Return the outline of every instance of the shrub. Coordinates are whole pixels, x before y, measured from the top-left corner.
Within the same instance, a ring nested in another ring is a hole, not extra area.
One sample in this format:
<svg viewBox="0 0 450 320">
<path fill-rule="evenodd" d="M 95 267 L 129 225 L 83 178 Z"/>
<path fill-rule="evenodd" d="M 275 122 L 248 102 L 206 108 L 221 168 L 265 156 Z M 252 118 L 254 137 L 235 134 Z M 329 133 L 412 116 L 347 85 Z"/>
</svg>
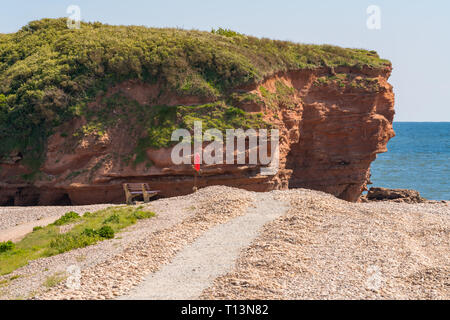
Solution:
<svg viewBox="0 0 450 320">
<path fill-rule="evenodd" d="M 120 222 L 120 220 L 119 215 L 115 214 L 113 214 L 107 218 L 103 221 L 103 224 L 113 223 L 117 223 L 116 224 Z"/>
<path fill-rule="evenodd" d="M 83 215 L 84 218 L 88 218 L 93 216 L 93 213 L 89 212 L 85 212 Z"/>
<path fill-rule="evenodd" d="M 15 246 L 13 242 L 12 241 L 9 241 L 5 242 L 0 242 L 0 253 L 1 253 L 13 250 Z"/>
<path fill-rule="evenodd" d="M 44 228 L 41 226 L 37 226 L 33 228 L 33 232 L 35 232 Z"/>
<path fill-rule="evenodd" d="M 114 230 L 109 226 L 104 226 L 98 230 L 97 233 L 100 237 L 107 239 L 111 239 L 114 238 L 115 234 Z"/>
<path fill-rule="evenodd" d="M 47 255 L 49 256 L 66 252 L 74 249 L 81 248 L 94 244 L 99 240 L 96 236 L 89 236 L 85 234 L 78 234 L 80 235 L 72 234 L 65 234 L 63 235 L 59 235 L 51 241 L 49 250 L 47 250 Z"/>
<path fill-rule="evenodd" d="M 218 30 L 212 29 L 211 33 L 220 35 L 228 37 L 232 37 L 243 36 L 239 33 L 229 29 L 219 28 Z"/>
<path fill-rule="evenodd" d="M 67 213 L 66 214 L 54 222 L 54 225 L 59 226 L 67 224 L 77 220 L 80 219 L 80 215 L 77 213 L 72 211 Z"/>
<path fill-rule="evenodd" d="M 95 237 L 97 236 L 97 232 L 93 229 L 89 228 L 87 228 L 82 232 L 82 236 L 83 235 L 90 237 Z"/>
<path fill-rule="evenodd" d="M 139 220 L 146 219 L 153 217 L 155 214 L 152 212 L 140 210 L 137 210 L 131 215 L 135 218 Z"/>
</svg>

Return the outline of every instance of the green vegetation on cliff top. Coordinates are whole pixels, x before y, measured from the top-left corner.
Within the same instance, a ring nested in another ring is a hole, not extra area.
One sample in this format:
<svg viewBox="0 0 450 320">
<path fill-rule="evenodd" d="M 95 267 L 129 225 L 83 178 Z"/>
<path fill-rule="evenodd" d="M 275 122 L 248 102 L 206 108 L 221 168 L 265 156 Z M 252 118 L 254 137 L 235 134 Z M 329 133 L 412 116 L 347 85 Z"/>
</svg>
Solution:
<svg viewBox="0 0 450 320">
<path fill-rule="evenodd" d="M 305 45 L 246 36 L 229 30 L 220 29 L 209 32 L 150 28 L 134 26 L 112 26 L 99 23 L 83 23 L 80 30 L 71 30 L 67 28 L 65 19 L 45 19 L 31 22 L 16 33 L 0 35 L 0 141 L 0 159 L 7 156 L 13 151 L 23 153 L 25 164 L 38 165 L 46 139 L 55 127 L 76 116 L 76 110 L 114 84 L 129 79 L 138 79 L 150 83 L 161 82 L 165 88 L 179 95 L 195 95 L 222 99 L 234 88 L 241 85 L 258 82 L 266 76 L 279 71 L 309 68 L 345 66 L 381 68 L 391 63 L 386 60 L 380 59 L 376 52 L 357 49 L 348 49 L 327 45 Z"/>
</svg>

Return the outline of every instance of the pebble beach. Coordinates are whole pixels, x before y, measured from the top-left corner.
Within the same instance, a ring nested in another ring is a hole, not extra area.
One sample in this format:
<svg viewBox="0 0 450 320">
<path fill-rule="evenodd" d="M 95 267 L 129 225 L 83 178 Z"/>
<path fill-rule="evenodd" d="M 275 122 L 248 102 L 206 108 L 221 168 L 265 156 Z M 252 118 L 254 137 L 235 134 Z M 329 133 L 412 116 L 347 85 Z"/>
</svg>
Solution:
<svg viewBox="0 0 450 320">
<path fill-rule="evenodd" d="M 187 298 L 194 299 L 450 299 L 450 208 L 447 202 L 413 204 L 389 202 L 350 203 L 321 192 L 302 189 L 256 193 L 229 187 L 215 186 L 202 189 L 191 195 L 154 201 L 146 206 L 156 213 L 156 217 L 142 221 L 128 228 L 114 239 L 47 258 L 35 260 L 7 275 L 0 276 L 0 299 L 125 299 L 129 298 L 148 299 L 159 295 L 167 299 Z M 78 207 L 54 207 L 0 208 L 0 233 L 22 224 L 75 211 L 79 213 L 98 210 L 111 205 L 97 205 Z M 69 288 L 65 280 L 52 287 L 44 285 L 47 279 L 56 275 L 66 275 L 70 265 L 80 269 L 80 289 Z M 199 281 L 179 283 L 173 281 L 171 290 L 157 284 L 168 274 L 183 273 L 186 265 L 202 271 L 196 274 L 193 270 L 188 279 L 199 276 Z M 201 264 L 190 258 L 196 247 L 201 248 L 203 257 L 212 257 L 223 252 L 220 269 L 213 259 L 205 259 Z M 245 237 L 231 237 L 242 233 Z M 226 241 L 228 237 L 236 240 Z"/>
</svg>

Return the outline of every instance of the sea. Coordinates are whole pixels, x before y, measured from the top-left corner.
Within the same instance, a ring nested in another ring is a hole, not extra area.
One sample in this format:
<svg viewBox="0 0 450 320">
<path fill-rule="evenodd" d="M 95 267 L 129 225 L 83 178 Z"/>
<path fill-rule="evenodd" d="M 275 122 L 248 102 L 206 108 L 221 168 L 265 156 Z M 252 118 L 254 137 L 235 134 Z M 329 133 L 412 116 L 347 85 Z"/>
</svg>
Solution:
<svg viewBox="0 0 450 320">
<path fill-rule="evenodd" d="M 450 200 L 450 122 L 394 122 L 394 129 L 397 135 L 388 143 L 388 152 L 383 154 L 379 154 L 371 166 L 373 187 L 382 187 L 400 189 L 411 189 L 419 191 L 422 196 L 430 200 Z"/>
</svg>

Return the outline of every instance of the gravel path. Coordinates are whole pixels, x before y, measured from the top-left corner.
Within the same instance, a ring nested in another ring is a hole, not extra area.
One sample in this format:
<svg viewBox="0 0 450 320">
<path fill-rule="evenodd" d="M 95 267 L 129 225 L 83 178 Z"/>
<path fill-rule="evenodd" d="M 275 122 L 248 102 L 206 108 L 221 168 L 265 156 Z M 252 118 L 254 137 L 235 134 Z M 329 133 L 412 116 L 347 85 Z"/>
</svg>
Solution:
<svg viewBox="0 0 450 320">
<path fill-rule="evenodd" d="M 37 299 L 110 299 L 127 295 L 132 288 L 144 280 L 146 275 L 158 271 L 162 266 L 171 262 L 178 252 L 195 240 L 210 228 L 224 223 L 233 218 L 241 215 L 245 212 L 247 205 L 253 201 L 252 197 L 253 193 L 238 189 L 219 186 L 215 186 L 199 190 L 194 194 L 182 197 L 166 199 L 152 203 L 152 207 L 159 217 L 167 214 L 171 216 L 172 223 L 156 228 L 149 227 L 154 224 L 158 225 L 154 218 L 146 220 L 146 225 L 141 225 L 134 229 L 129 230 L 130 238 L 120 240 L 122 245 L 121 250 L 112 250 L 111 246 L 105 247 L 97 254 L 110 253 L 107 257 L 88 266 L 81 266 L 81 287 L 76 290 L 68 289 L 64 282 L 48 290 L 43 290 L 32 295 Z M 100 245 L 107 245 L 120 239 L 115 239 L 110 241 L 104 241 Z M 92 249 L 99 246 L 93 246 L 84 249 Z"/>
<path fill-rule="evenodd" d="M 60 218 L 59 214 L 58 216 L 52 216 L 33 221 L 27 222 L 8 229 L 0 230 L 0 242 L 9 241 L 9 240 L 15 242 L 19 241 L 25 236 L 29 233 L 33 231 L 33 228 L 39 226 L 43 227 L 48 225 Z"/>
<path fill-rule="evenodd" d="M 181 250 L 171 263 L 165 266 L 159 271 L 148 276 L 146 280 L 123 299 L 156 300 L 162 299 L 167 300 L 197 299 L 204 289 L 211 285 L 215 278 L 227 273 L 233 267 L 241 249 L 247 247 L 258 234 L 259 229 L 266 223 L 277 218 L 286 212 L 288 204 L 274 200 L 271 194 L 256 194 L 254 205 L 249 207 L 244 215 L 236 218 L 226 223 L 214 227 L 207 231 L 193 243 Z"/>
</svg>

